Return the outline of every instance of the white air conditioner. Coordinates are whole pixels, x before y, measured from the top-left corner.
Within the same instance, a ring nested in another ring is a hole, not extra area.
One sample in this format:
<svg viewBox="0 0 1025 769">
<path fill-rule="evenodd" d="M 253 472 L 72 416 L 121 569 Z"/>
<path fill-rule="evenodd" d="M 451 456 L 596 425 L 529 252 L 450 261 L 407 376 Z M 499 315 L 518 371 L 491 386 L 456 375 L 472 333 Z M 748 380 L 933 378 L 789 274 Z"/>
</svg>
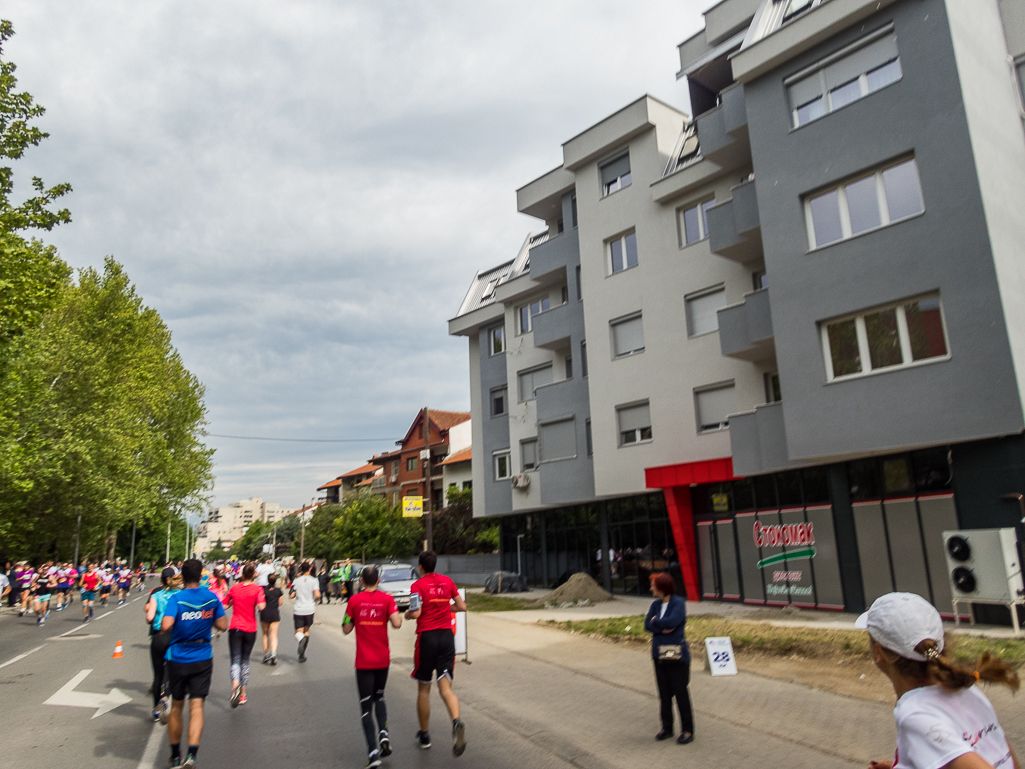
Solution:
<svg viewBox="0 0 1025 769">
<path fill-rule="evenodd" d="M 530 484 L 530 475 L 523 473 L 511 477 L 511 484 L 513 488 L 522 489 L 526 489 Z"/>
<path fill-rule="evenodd" d="M 426 461 L 430 459 L 431 455 L 429 448 L 421 450 L 419 455 L 421 460 Z"/>
<path fill-rule="evenodd" d="M 398 473 L 394 473 L 389 476 L 389 481 L 392 483 L 396 482 L 398 478 Z"/>
<path fill-rule="evenodd" d="M 943 532 L 948 578 L 955 601 L 1001 602 L 1019 600 L 1025 595 L 1018 553 L 1016 531 L 1012 528 L 950 531 Z"/>
</svg>

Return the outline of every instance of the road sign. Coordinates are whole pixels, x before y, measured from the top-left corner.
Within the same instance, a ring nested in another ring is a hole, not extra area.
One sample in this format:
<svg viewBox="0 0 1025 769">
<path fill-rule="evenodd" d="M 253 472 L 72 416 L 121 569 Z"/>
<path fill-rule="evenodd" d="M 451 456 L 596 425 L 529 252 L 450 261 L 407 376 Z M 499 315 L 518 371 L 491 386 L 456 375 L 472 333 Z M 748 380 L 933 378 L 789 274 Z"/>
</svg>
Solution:
<svg viewBox="0 0 1025 769">
<path fill-rule="evenodd" d="M 77 686 L 91 673 L 93 669 L 86 669 L 81 671 L 44 703 L 48 705 L 90 708 L 96 708 L 95 714 L 91 715 L 93 719 L 132 701 L 130 697 L 116 688 L 112 688 L 109 694 L 80 692 L 74 691 Z"/>
<path fill-rule="evenodd" d="M 734 675 L 738 672 L 730 637 L 710 637 L 705 639 L 706 650 L 709 669 L 712 676 Z"/>
<path fill-rule="evenodd" d="M 262 547 L 262 552 L 265 554 L 269 554 L 273 551 L 273 547 L 272 545 L 268 543 L 269 544 L 264 544 Z"/>
<path fill-rule="evenodd" d="M 423 496 L 407 496 L 403 498 L 403 517 L 423 517 Z"/>
</svg>

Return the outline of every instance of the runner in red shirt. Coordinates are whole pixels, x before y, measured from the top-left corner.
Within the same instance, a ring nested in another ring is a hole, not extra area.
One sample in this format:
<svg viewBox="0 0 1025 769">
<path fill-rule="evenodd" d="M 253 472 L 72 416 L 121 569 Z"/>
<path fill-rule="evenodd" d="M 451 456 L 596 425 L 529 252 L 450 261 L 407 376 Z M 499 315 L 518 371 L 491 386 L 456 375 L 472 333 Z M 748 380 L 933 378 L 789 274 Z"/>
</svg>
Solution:
<svg viewBox="0 0 1025 769">
<path fill-rule="evenodd" d="M 94 611 L 93 608 L 96 596 L 96 591 L 100 583 L 100 575 L 96 568 L 96 563 L 90 563 L 86 572 L 81 575 L 80 581 L 83 616 L 83 622 L 88 622 L 93 616 Z"/>
<path fill-rule="evenodd" d="M 342 628 L 346 635 L 356 630 L 356 649 L 355 668 L 360 701 L 362 723 L 369 751 L 368 767 L 380 766 L 382 758 L 390 755 L 392 751 L 387 726 L 387 712 L 384 696 L 390 662 L 388 624 L 397 629 L 401 626 L 402 618 L 391 595 L 378 590 L 379 574 L 377 567 L 367 566 L 361 573 L 362 590 L 348 601 Z M 377 729 L 376 734 L 372 709 L 376 711 Z"/>
<path fill-rule="evenodd" d="M 256 641 L 257 629 L 256 611 L 265 609 L 265 601 L 263 588 L 253 583 L 255 575 L 255 566 L 250 563 L 245 566 L 242 572 L 242 579 L 231 588 L 223 600 L 225 608 L 233 607 L 228 633 L 231 658 L 230 672 L 232 683 L 231 707 L 235 708 L 247 702 L 246 690 L 250 667 L 250 655 Z"/>
<path fill-rule="evenodd" d="M 414 582 L 410 589 L 411 595 L 410 610 L 405 613 L 406 619 L 417 619 L 417 636 L 412 677 L 419 681 L 417 707 L 420 728 L 415 739 L 423 750 L 431 747 L 429 732 L 431 682 L 433 675 L 437 674 L 438 689 L 452 720 L 453 730 L 453 754 L 458 757 L 465 751 L 465 727 L 460 718 L 459 701 L 452 688 L 455 654 L 452 612 L 466 612 L 466 604 L 459 594 L 455 583 L 447 576 L 435 574 L 437 555 L 430 550 L 419 554 L 419 568 L 422 578 Z"/>
</svg>

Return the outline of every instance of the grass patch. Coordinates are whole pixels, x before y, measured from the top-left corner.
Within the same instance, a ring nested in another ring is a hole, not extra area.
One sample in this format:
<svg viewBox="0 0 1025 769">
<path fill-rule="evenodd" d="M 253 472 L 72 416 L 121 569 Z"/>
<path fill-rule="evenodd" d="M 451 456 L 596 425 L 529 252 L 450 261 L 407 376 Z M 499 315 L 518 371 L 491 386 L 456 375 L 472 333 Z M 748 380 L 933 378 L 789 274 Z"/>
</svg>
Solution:
<svg viewBox="0 0 1025 769">
<path fill-rule="evenodd" d="M 760 622 L 726 619 L 705 615 L 696 615 L 687 619 L 686 635 L 694 655 L 704 655 L 704 639 L 708 637 L 730 636 L 736 653 L 751 652 L 783 657 L 796 655 L 801 657 L 833 659 L 846 657 L 869 659 L 867 632 L 796 627 L 779 627 Z M 568 621 L 545 620 L 543 624 L 568 631 L 624 641 L 649 642 L 652 635 L 643 628 L 643 614 L 629 617 Z M 973 664 L 983 652 L 989 652 L 1015 665 L 1025 664 L 1025 639 L 995 639 L 972 636 L 950 636 L 948 649 L 955 659 Z"/>
<path fill-rule="evenodd" d="M 525 605 L 527 601 L 522 599 L 484 593 L 467 593 L 466 597 L 467 609 L 472 612 L 492 612 L 522 610 L 526 608 L 532 608 Z"/>
</svg>

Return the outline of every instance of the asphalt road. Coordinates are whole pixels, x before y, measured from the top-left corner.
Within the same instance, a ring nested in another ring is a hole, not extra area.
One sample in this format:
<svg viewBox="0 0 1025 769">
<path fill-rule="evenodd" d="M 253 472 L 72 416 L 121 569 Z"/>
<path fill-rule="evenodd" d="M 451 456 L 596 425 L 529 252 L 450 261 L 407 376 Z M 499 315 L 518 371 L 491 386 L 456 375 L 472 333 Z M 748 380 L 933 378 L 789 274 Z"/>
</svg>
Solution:
<svg viewBox="0 0 1025 769">
<path fill-rule="evenodd" d="M 166 728 L 150 721 L 151 700 L 147 692 L 151 680 L 148 639 L 143 615 L 144 596 L 137 593 L 122 607 L 97 608 L 95 620 L 83 625 L 79 604 L 61 613 L 52 612 L 45 627 L 37 627 L 33 618 L 19 618 L 5 607 L 0 618 L 0 695 L 5 725 L 0 757 L 0 767 L 15 769 L 101 766 L 112 769 L 149 769 L 168 765 Z M 240 767 L 363 767 L 366 761 L 353 668 L 354 642 L 339 631 L 340 606 L 320 611 L 304 665 L 297 664 L 289 608 L 284 606 L 278 667 L 264 666 L 258 641 L 248 692 L 249 702 L 235 711 L 231 709 L 227 637 L 215 640 L 214 682 L 206 706 L 206 724 L 199 757 L 199 766 Z M 458 761 L 451 755 L 449 723 L 440 699 L 434 695 L 433 748 L 424 752 L 415 746 L 415 685 L 409 677 L 412 661 L 412 628 L 407 625 L 392 638 L 393 666 L 387 693 L 394 753 L 384 764 L 391 767 L 486 766 L 490 769 L 527 765 L 539 767 L 571 765 L 491 719 L 477 719 L 464 707 L 469 747 Z M 94 718 L 95 708 L 44 703 L 88 669 L 73 691 L 108 695 L 114 687 L 131 700 Z M 124 657 L 112 660 L 115 643 L 123 641 Z"/>
</svg>

